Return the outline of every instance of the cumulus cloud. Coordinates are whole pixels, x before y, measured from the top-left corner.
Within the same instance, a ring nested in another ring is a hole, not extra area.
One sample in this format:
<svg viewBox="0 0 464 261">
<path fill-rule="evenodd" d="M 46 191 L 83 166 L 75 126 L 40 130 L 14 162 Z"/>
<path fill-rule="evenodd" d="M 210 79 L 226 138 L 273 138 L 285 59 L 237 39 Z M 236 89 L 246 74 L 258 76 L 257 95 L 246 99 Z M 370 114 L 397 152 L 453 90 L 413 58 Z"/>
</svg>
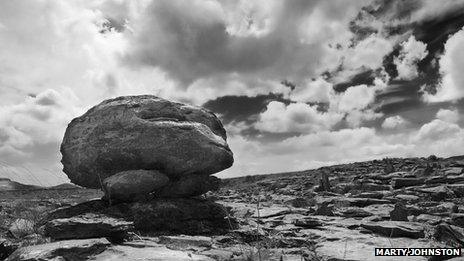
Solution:
<svg viewBox="0 0 464 261">
<path fill-rule="evenodd" d="M 456 101 L 464 97 L 464 76 L 462 73 L 462 69 L 464 66 L 464 51 L 462 47 L 464 43 L 464 29 L 462 29 L 449 38 L 445 45 L 445 53 L 441 56 L 439 61 L 440 71 L 442 75 L 442 79 L 441 84 L 437 87 L 437 91 L 435 94 L 425 93 L 424 97 L 425 101 L 430 102 Z"/>
<path fill-rule="evenodd" d="M 451 137 L 454 137 L 459 134 L 462 130 L 457 124 L 443 121 L 439 119 L 435 119 L 435 120 L 423 125 L 418 132 L 414 140 L 421 141 L 428 141 L 426 140 L 433 141 L 438 140 L 447 139 Z"/>
<path fill-rule="evenodd" d="M 358 110 L 366 108 L 370 104 L 374 101 L 377 88 L 370 86 L 364 85 L 352 86 L 339 96 L 339 100 L 338 105 L 339 110 L 347 112 L 354 110 Z"/>
<path fill-rule="evenodd" d="M 392 116 L 385 118 L 385 119 L 382 124 L 382 128 L 387 129 L 394 129 L 399 128 L 404 126 L 409 122 L 402 117 L 398 115 L 394 115 L 396 116 Z"/>
<path fill-rule="evenodd" d="M 291 132 L 310 133 L 329 129 L 339 121 L 340 121 L 343 116 L 342 114 L 327 112 L 320 112 L 313 106 L 303 103 L 292 103 L 286 106 L 283 102 L 272 101 L 267 106 L 266 110 L 262 113 L 261 113 L 258 121 L 255 125 L 256 128 L 263 131 L 274 132 L 278 133 L 281 132 Z"/>
<path fill-rule="evenodd" d="M 393 134 L 381 134 L 374 128 L 361 127 L 357 128 L 336 130 L 329 130 L 295 136 L 277 142 L 267 142 L 246 139 L 241 136 L 232 136 L 229 142 L 232 148 L 237 152 L 236 163 L 232 168 L 220 173 L 219 176 L 226 177 L 249 174 L 268 173 L 301 170 L 330 165 L 337 163 L 345 163 L 357 161 L 377 159 L 385 157 L 424 157 L 434 154 L 441 157 L 460 155 L 464 144 L 464 129 L 457 124 L 435 119 L 414 130 Z"/>
<path fill-rule="evenodd" d="M 416 40 L 414 36 L 410 36 L 408 40 L 402 43 L 401 44 L 400 54 L 394 59 L 394 63 L 398 72 L 397 79 L 410 80 L 415 78 L 418 76 L 418 72 L 417 63 L 423 59 L 427 56 L 428 52 L 426 48 L 426 44 Z"/>
<path fill-rule="evenodd" d="M 334 96 L 333 85 L 320 77 L 316 79 L 311 80 L 304 85 L 300 86 L 296 86 L 296 88 L 289 94 L 289 98 L 293 101 L 302 102 L 317 102 L 326 103 L 330 102 L 331 96 Z"/>
<path fill-rule="evenodd" d="M 321 59 L 327 51 L 327 41 L 335 41 L 344 31 L 347 41 L 350 34 L 346 23 L 356 15 L 358 9 L 365 1 L 361 1 L 341 8 L 346 2 L 342 0 L 332 1 L 255 1 L 251 3 L 247 1 L 226 2 L 214 1 L 153 1 L 140 18 L 140 25 L 134 32 L 135 36 L 131 42 L 131 48 L 126 57 L 134 66 L 158 66 L 188 87 L 194 81 L 226 74 L 238 74 L 244 77 L 251 75 L 256 78 L 274 79 L 279 82 L 285 78 L 300 83 L 308 78 L 315 76 L 320 67 L 317 61 Z"/>
<path fill-rule="evenodd" d="M 437 112 L 436 117 L 436 118 L 445 122 L 452 123 L 458 123 L 458 122 L 460 118 L 459 112 L 456 110 L 441 109 Z"/>
<path fill-rule="evenodd" d="M 344 55 L 344 61 L 343 65 L 348 69 L 356 69 L 360 67 L 364 67 L 368 69 L 376 69 L 382 66 L 383 57 L 389 53 L 393 50 L 394 42 L 381 36 L 377 34 L 372 34 L 372 35 L 363 40 L 356 45 L 355 48 L 349 48 Z"/>
</svg>

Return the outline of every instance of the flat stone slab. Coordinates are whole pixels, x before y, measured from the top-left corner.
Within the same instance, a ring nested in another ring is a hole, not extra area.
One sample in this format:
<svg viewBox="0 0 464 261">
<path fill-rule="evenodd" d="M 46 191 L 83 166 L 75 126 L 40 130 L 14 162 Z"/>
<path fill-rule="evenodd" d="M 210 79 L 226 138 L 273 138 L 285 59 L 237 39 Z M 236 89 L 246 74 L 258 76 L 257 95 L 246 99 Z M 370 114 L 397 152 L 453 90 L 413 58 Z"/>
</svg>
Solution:
<svg viewBox="0 0 464 261">
<path fill-rule="evenodd" d="M 387 237 L 402 237 L 413 238 L 415 239 L 424 237 L 424 229 L 422 225 L 418 223 L 409 222 L 401 221 L 379 221 L 377 222 L 373 222 L 361 224 L 360 226 L 373 232 Z"/>
<path fill-rule="evenodd" d="M 93 214 L 85 214 L 74 217 L 50 220 L 45 226 L 45 235 L 55 240 L 72 239 L 98 238 L 103 237 L 107 237 L 116 241 L 122 241 L 128 232 L 133 230 L 133 222 L 129 222 L 124 220 L 110 217 L 105 215 Z"/>
<path fill-rule="evenodd" d="M 160 260 L 173 261 L 213 261 L 213 259 L 203 255 L 196 254 L 186 251 L 171 250 L 150 240 L 143 240 L 133 241 L 129 243 L 118 245 L 111 245 L 109 241 L 102 238 L 97 239 L 68 240 L 45 244 L 24 247 L 16 250 L 6 261 L 17 261 L 24 260 L 33 261 L 56 260 L 71 260 L 120 261 Z"/>
</svg>

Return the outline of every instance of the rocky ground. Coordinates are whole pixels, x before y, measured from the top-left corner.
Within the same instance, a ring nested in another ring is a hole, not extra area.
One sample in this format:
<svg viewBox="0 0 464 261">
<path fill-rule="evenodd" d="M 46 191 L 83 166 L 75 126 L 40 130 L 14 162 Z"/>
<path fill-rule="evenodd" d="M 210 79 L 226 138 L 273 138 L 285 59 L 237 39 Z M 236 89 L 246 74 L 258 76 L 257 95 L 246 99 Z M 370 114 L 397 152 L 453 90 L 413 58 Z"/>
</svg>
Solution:
<svg viewBox="0 0 464 261">
<path fill-rule="evenodd" d="M 99 191 L 86 189 L 15 192 L 3 192 L 0 201 L 0 258 L 11 260 L 266 260 L 444 260 L 430 257 L 374 257 L 374 247 L 464 247 L 464 156 L 442 159 L 431 156 L 427 158 L 387 159 L 326 167 L 315 170 L 270 175 L 252 176 L 224 180 L 220 189 L 195 199 L 146 201 L 128 206 L 123 204 L 109 206 L 99 199 L 103 194 Z M 216 222 L 222 211 L 228 213 L 224 222 Z M 173 216 L 186 222 L 169 224 L 169 219 Z M 152 213 L 170 213 L 166 216 L 157 216 Z M 150 232 L 145 228 L 156 226 Z"/>
</svg>

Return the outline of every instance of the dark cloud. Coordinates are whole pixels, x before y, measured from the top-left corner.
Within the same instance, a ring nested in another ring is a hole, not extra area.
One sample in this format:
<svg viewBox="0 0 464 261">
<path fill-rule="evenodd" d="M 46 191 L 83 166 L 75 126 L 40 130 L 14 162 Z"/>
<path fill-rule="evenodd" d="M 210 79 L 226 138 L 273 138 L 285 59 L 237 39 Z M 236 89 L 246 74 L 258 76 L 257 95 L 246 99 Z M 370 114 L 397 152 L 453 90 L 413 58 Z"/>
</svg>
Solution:
<svg viewBox="0 0 464 261">
<path fill-rule="evenodd" d="M 223 74 L 236 73 L 277 80 L 288 79 L 298 81 L 311 76 L 317 67 L 317 61 L 324 52 L 323 47 L 325 40 L 314 38 L 310 44 L 302 41 L 300 32 L 302 23 L 314 10 L 317 5 L 324 14 L 326 19 L 341 19 L 347 14 L 340 8 L 330 8 L 338 3 L 331 4 L 320 1 L 295 0 L 282 2 L 282 7 L 273 18 L 268 32 L 262 35 L 239 35 L 228 33 L 228 25 L 220 13 L 222 8 L 197 1 L 178 1 L 155 1 L 147 8 L 145 24 L 136 29 L 136 35 L 132 52 L 125 58 L 134 65 L 159 66 L 170 74 L 173 78 L 182 82 L 187 85 L 200 78 L 213 77 Z M 320 26 L 316 24 L 308 26 Z"/>
<path fill-rule="evenodd" d="M 220 114 L 224 123 L 244 121 L 252 122 L 257 120 L 253 117 L 265 110 L 268 103 L 272 101 L 279 101 L 287 104 L 291 103 L 281 95 L 273 94 L 272 93 L 267 95 L 259 95 L 254 97 L 242 96 L 226 96 L 220 97 L 214 100 L 211 100 L 202 105 L 204 107 L 216 113 Z"/>
<path fill-rule="evenodd" d="M 334 90 L 338 92 L 345 92 L 349 87 L 364 84 L 368 85 L 372 85 L 374 81 L 375 77 L 373 70 L 368 70 L 358 73 L 353 76 L 347 81 L 335 84 L 334 86 Z"/>
</svg>

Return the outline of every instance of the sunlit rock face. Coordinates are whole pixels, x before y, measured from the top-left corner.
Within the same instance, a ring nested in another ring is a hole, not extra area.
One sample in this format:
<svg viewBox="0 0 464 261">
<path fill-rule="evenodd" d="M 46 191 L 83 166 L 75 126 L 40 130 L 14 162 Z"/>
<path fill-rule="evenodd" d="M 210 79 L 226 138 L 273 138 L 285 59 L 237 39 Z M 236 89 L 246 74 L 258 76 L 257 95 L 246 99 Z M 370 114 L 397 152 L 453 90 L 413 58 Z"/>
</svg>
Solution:
<svg viewBox="0 0 464 261">
<path fill-rule="evenodd" d="M 180 103 L 173 102 L 149 95 L 127 96 L 106 100 L 92 108 L 83 115 L 72 120 L 67 129 L 61 147 L 63 169 L 73 183 L 90 188 L 99 188 L 104 184 L 112 184 L 104 180 L 120 172 L 132 170 L 155 170 L 170 179 L 168 183 L 163 179 L 164 184 L 177 184 L 190 176 L 203 178 L 230 167 L 233 163 L 233 155 L 226 141 L 226 132 L 218 118 L 208 110 Z M 148 172 L 133 171 L 134 176 L 141 172 L 146 176 Z M 152 184 L 153 189 L 160 189 L 158 185 Z M 143 177 L 149 180 L 162 180 L 155 178 Z M 198 194 L 199 189 L 190 189 Z M 190 182 L 193 186 L 199 182 Z"/>
</svg>

